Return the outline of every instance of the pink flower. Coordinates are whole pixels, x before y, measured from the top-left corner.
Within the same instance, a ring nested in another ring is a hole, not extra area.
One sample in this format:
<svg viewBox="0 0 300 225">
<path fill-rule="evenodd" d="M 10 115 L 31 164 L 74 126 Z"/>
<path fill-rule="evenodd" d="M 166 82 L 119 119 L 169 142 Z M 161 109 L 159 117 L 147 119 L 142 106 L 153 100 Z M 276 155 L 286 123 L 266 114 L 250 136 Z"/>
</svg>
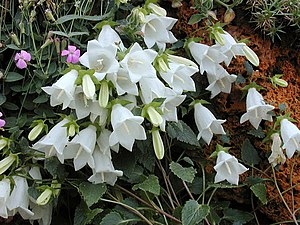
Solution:
<svg viewBox="0 0 300 225">
<path fill-rule="evenodd" d="M 23 69 L 27 67 L 27 61 L 28 63 L 31 59 L 31 57 L 30 53 L 27 52 L 23 50 L 22 49 L 20 53 L 16 53 L 15 57 L 16 65 L 19 69 Z"/>
<path fill-rule="evenodd" d="M 61 54 L 61 56 L 65 56 L 68 55 L 67 60 L 66 60 L 69 64 L 70 62 L 75 64 L 75 63 L 79 62 L 80 52 L 80 50 L 75 47 L 77 46 L 73 46 L 69 45 L 68 48 L 68 50 L 63 50 Z"/>
<path fill-rule="evenodd" d="M 0 128 L 4 127 L 6 123 L 5 120 L 1 119 L 0 120 Z M 3 114 L 0 112 L 0 116 L 1 118 Z"/>
</svg>

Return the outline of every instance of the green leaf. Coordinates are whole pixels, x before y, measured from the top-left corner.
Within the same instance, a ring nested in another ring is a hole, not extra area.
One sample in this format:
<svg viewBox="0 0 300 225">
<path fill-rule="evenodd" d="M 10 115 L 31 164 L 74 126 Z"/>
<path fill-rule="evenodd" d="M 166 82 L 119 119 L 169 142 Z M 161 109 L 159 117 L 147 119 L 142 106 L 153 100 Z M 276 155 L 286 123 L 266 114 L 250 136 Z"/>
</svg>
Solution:
<svg viewBox="0 0 300 225">
<path fill-rule="evenodd" d="M 89 182 L 82 182 L 79 186 L 79 191 L 84 200 L 88 207 L 90 207 L 94 204 L 98 202 L 105 192 L 106 192 L 107 188 L 105 184 L 93 184 Z"/>
<path fill-rule="evenodd" d="M 0 94 L 0 105 L 4 104 L 6 101 L 6 96 L 1 93 Z"/>
<path fill-rule="evenodd" d="M 141 190 L 149 192 L 154 194 L 155 195 L 159 195 L 160 193 L 160 187 L 158 179 L 155 175 L 150 175 L 146 180 L 139 184 L 134 185 L 132 188 L 134 190 L 141 189 Z"/>
<path fill-rule="evenodd" d="M 98 208 L 92 210 L 88 208 L 86 204 L 82 201 L 76 208 L 74 218 L 74 225 L 84 225 L 91 224 L 92 221 L 95 217 L 97 215 L 103 211 L 102 209 Z"/>
<path fill-rule="evenodd" d="M 53 157 L 45 159 L 45 163 L 44 166 L 47 171 L 54 177 L 59 177 L 57 178 L 61 180 L 64 179 L 67 175 L 68 174 L 67 171 L 65 169 L 64 165 L 60 163 L 56 157 Z"/>
<path fill-rule="evenodd" d="M 195 177 L 196 171 L 193 167 L 182 167 L 179 163 L 173 162 L 171 162 L 169 166 L 172 172 L 178 177 L 182 180 L 187 182 L 192 183 Z"/>
<path fill-rule="evenodd" d="M 19 110 L 19 106 L 11 102 L 5 102 L 2 106 L 3 108 L 14 111 L 17 110 Z"/>
<path fill-rule="evenodd" d="M 248 134 L 252 135 L 258 138 L 264 138 L 265 136 L 265 134 L 261 127 L 258 127 L 258 129 L 253 128 L 253 129 L 248 132 Z"/>
<path fill-rule="evenodd" d="M 108 17 L 111 14 L 105 14 L 101 16 L 93 15 L 95 16 L 88 16 L 84 15 L 80 16 L 82 15 L 68 14 L 70 15 L 66 15 L 61 17 L 56 20 L 55 24 L 61 24 L 71 20 L 78 19 L 86 20 L 91 21 L 100 21 Z"/>
<path fill-rule="evenodd" d="M 102 220 L 100 224 L 101 225 L 111 225 L 126 224 L 123 219 L 119 213 L 115 212 L 111 212 L 105 216 Z"/>
<path fill-rule="evenodd" d="M 21 80 L 25 77 L 24 76 L 18 73 L 14 72 L 8 72 L 7 76 L 5 78 L 5 82 L 13 82 Z"/>
<path fill-rule="evenodd" d="M 267 204 L 268 200 L 267 199 L 266 187 L 265 184 L 261 183 L 257 183 L 257 184 L 252 185 L 250 188 L 254 194 L 264 205 Z"/>
<path fill-rule="evenodd" d="M 259 156 L 257 151 L 251 143 L 249 139 L 246 139 L 243 143 L 242 147 L 241 156 L 243 161 L 251 165 L 258 165 L 261 160 Z"/>
<path fill-rule="evenodd" d="M 197 23 L 204 18 L 205 18 L 203 15 L 199 14 L 193 14 L 190 18 L 188 22 L 189 25 L 193 25 L 193 24 Z"/>
<path fill-rule="evenodd" d="M 223 219 L 229 220 L 236 223 L 240 224 L 244 224 L 250 221 L 254 218 L 252 214 L 250 213 L 235 209 L 228 208 L 223 211 L 224 214 Z"/>
<path fill-rule="evenodd" d="M 210 207 L 207 205 L 202 205 L 198 204 L 198 202 L 194 200 L 191 200 L 187 201 L 182 210 L 182 224 L 185 225 L 193 225 L 197 224 L 203 220 L 209 213 L 210 211 Z"/>
<path fill-rule="evenodd" d="M 69 38 L 74 36 L 85 35 L 89 35 L 89 33 L 87 32 L 75 32 L 67 33 L 59 31 L 52 31 L 52 33 L 57 35 L 62 36 Z"/>
<path fill-rule="evenodd" d="M 175 138 L 179 141 L 195 146 L 199 147 L 200 145 L 197 139 L 196 135 L 192 130 L 187 124 L 180 120 L 177 122 L 172 122 L 168 123 L 167 128 L 167 132 L 169 136 L 170 137 L 174 139 Z"/>
<path fill-rule="evenodd" d="M 218 188 L 226 188 L 224 189 L 231 188 L 239 188 L 245 186 L 246 186 L 246 184 L 234 185 L 228 184 L 216 183 L 212 183 L 208 185 L 209 187 Z"/>
<path fill-rule="evenodd" d="M 34 99 L 33 102 L 38 104 L 47 102 L 49 98 L 49 96 L 44 94 L 42 95 L 41 95 Z"/>
</svg>

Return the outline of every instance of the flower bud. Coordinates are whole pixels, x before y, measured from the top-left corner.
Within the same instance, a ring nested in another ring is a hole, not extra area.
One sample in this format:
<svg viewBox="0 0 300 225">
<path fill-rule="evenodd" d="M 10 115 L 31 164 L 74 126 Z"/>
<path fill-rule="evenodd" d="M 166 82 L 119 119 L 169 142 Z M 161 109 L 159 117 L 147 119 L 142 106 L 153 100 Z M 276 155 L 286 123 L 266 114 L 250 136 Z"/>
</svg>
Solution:
<svg viewBox="0 0 300 225">
<path fill-rule="evenodd" d="M 164 18 L 167 14 L 166 10 L 163 8 L 155 4 L 151 3 L 149 3 L 147 7 L 150 9 L 151 9 L 152 12 L 159 16 L 164 16 Z"/>
<path fill-rule="evenodd" d="M 279 78 L 282 77 L 282 74 L 277 74 L 271 78 L 270 79 L 272 83 L 272 85 L 276 87 L 277 85 L 282 87 L 286 87 L 288 86 L 288 82 L 283 79 Z"/>
<path fill-rule="evenodd" d="M 164 57 L 160 57 L 157 59 L 159 68 L 158 69 L 163 72 L 166 73 L 167 72 L 169 68 L 167 64 L 163 58 Z"/>
<path fill-rule="evenodd" d="M 106 108 L 105 107 L 107 106 L 109 99 L 109 89 L 108 82 L 106 80 L 102 80 L 104 81 L 101 81 L 101 84 L 99 94 L 98 100 L 100 107 Z"/>
<path fill-rule="evenodd" d="M 61 42 L 61 51 L 65 49 L 66 49 L 66 48 L 68 44 L 68 42 L 66 38 L 64 38 Z"/>
<path fill-rule="evenodd" d="M 6 170 L 10 168 L 11 166 L 17 159 L 18 158 L 17 155 L 13 154 L 10 154 L 9 156 L 5 158 L 0 161 L 0 174 L 3 174 Z"/>
<path fill-rule="evenodd" d="M 61 189 L 61 185 L 60 182 L 59 184 L 57 180 L 53 180 L 51 184 L 51 188 L 53 188 L 53 191 L 52 192 L 54 197 L 57 197 L 60 193 Z"/>
<path fill-rule="evenodd" d="M 153 146 L 156 157 L 160 160 L 164 157 L 164 145 L 158 129 L 154 129 L 156 130 L 152 130 L 152 136 Z"/>
<path fill-rule="evenodd" d="M 25 34 L 26 33 L 25 28 L 24 22 L 22 20 L 19 24 L 19 26 L 21 34 Z"/>
<path fill-rule="evenodd" d="M 87 99 L 93 99 L 93 97 L 95 93 L 95 85 L 90 76 L 90 75 L 87 74 L 83 76 L 82 80 L 82 84 L 84 95 L 85 95 Z"/>
<path fill-rule="evenodd" d="M 220 32 L 216 31 L 214 32 L 213 33 L 214 37 L 217 43 L 218 43 L 222 46 L 224 46 L 226 44 L 225 40 L 222 36 Z"/>
<path fill-rule="evenodd" d="M 39 121 L 33 128 L 30 132 L 28 136 L 28 139 L 31 141 L 35 140 L 40 134 L 43 130 L 45 125 L 43 121 Z"/>
<path fill-rule="evenodd" d="M 10 141 L 8 138 L 2 137 L 0 139 L 0 150 L 1 150 L 7 146 L 9 145 L 9 141 Z"/>
<path fill-rule="evenodd" d="M 61 53 L 60 44 L 60 40 L 57 36 L 54 40 L 55 45 L 57 54 L 58 55 L 62 54 Z"/>
<path fill-rule="evenodd" d="M 47 38 L 43 45 L 40 47 L 42 49 L 52 44 L 53 43 L 53 39 L 51 38 Z"/>
<path fill-rule="evenodd" d="M 36 204 L 41 205 L 46 205 L 49 201 L 51 198 L 52 194 L 52 190 L 50 188 L 46 188 L 48 189 L 45 189 L 41 195 L 37 198 L 36 203 Z"/>
<path fill-rule="evenodd" d="M 56 21 L 53 15 L 51 10 L 50 9 L 46 9 L 45 11 L 45 15 L 48 20 L 51 21 L 55 22 Z"/>
<path fill-rule="evenodd" d="M 12 40 L 16 46 L 20 46 L 21 45 L 19 40 L 16 34 L 12 32 L 11 34 L 10 32 L 10 36 Z"/>
<path fill-rule="evenodd" d="M 161 115 L 157 112 L 153 106 L 149 106 L 147 110 L 147 111 L 150 121 L 153 125 L 153 126 L 158 127 L 163 121 L 163 119 Z"/>
<path fill-rule="evenodd" d="M 259 64 L 259 59 L 255 52 L 246 45 L 244 46 L 243 47 L 243 51 L 245 55 L 245 56 L 254 66 L 258 66 Z"/>
<path fill-rule="evenodd" d="M 234 9 L 228 8 L 225 13 L 224 16 L 224 22 L 226 23 L 230 23 L 235 17 L 235 12 L 232 10 Z"/>
<path fill-rule="evenodd" d="M 71 124 L 68 128 L 68 135 L 69 137 L 73 137 L 74 136 L 76 132 L 76 128 L 75 124 Z"/>
</svg>

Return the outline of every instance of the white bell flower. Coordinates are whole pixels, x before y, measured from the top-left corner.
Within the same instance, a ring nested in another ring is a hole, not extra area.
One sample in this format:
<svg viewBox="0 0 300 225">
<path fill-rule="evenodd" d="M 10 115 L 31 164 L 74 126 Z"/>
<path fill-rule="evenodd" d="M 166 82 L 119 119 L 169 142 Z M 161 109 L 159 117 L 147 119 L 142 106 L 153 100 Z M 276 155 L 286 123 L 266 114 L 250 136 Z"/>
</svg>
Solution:
<svg viewBox="0 0 300 225">
<path fill-rule="evenodd" d="M 25 178 L 18 176 L 13 176 L 14 183 L 14 187 L 10 195 L 7 200 L 6 204 L 8 211 L 9 209 L 8 214 L 9 216 L 13 216 L 18 212 L 22 217 L 22 218 L 26 220 L 32 217 L 35 214 L 30 210 L 28 209 L 29 205 L 28 184 L 26 178 Z"/>
<path fill-rule="evenodd" d="M 144 77 L 146 78 L 142 78 L 139 82 L 140 89 L 141 91 L 141 95 L 140 95 L 143 102 L 143 103 L 147 104 L 151 103 L 153 99 L 158 98 L 163 98 L 165 95 L 165 90 L 166 88 L 164 84 L 156 77 L 152 78 Z"/>
<path fill-rule="evenodd" d="M 226 134 L 221 124 L 222 124 L 227 120 L 222 120 L 216 119 L 214 115 L 210 112 L 210 110 L 205 107 L 201 104 L 197 102 L 194 106 L 194 116 L 197 128 L 198 128 L 199 133 L 197 137 L 198 141 L 201 138 L 209 145 L 212 139 L 214 133 L 215 134 Z"/>
<path fill-rule="evenodd" d="M 125 105 L 125 107 L 131 111 L 135 108 L 137 107 L 137 97 L 134 95 L 128 94 L 127 94 L 117 97 L 121 100 L 125 100 L 129 102 L 131 103 Z"/>
<path fill-rule="evenodd" d="M 237 159 L 233 156 L 223 151 L 219 151 L 217 159 L 216 164 L 214 168 L 217 173 L 215 177 L 214 183 L 217 183 L 226 180 L 230 183 L 233 184 L 238 185 L 239 177 L 239 175 L 247 171 L 249 169 L 239 163 Z"/>
<path fill-rule="evenodd" d="M 136 84 L 131 81 L 128 72 L 124 68 L 120 68 L 118 72 L 116 73 L 111 73 L 107 75 L 107 79 L 111 81 L 114 85 L 118 94 L 118 95 L 122 95 L 126 93 L 138 96 L 138 88 Z"/>
<path fill-rule="evenodd" d="M 273 133 L 271 137 L 273 141 L 272 143 L 272 147 L 271 148 L 272 152 L 268 159 L 269 163 L 274 167 L 278 164 L 284 164 L 286 160 L 286 158 L 283 152 L 282 147 L 281 148 L 282 142 L 280 136 L 278 133 Z"/>
<path fill-rule="evenodd" d="M 45 153 L 45 158 L 48 158 L 53 156 L 57 156 L 57 157 L 62 164 L 64 161 L 64 154 L 63 152 L 68 141 L 68 136 L 67 127 L 64 127 L 64 125 L 71 121 L 65 118 L 53 127 L 48 133 L 32 146 L 32 148 Z"/>
<path fill-rule="evenodd" d="M 287 119 L 283 119 L 280 123 L 281 127 L 280 128 L 281 136 L 284 144 L 283 144 L 282 148 L 287 150 L 286 151 L 287 157 L 290 158 L 294 155 L 295 151 L 300 151 L 300 131 L 297 126 L 288 120 Z"/>
<path fill-rule="evenodd" d="M 234 83 L 237 77 L 236 75 L 230 75 L 222 66 L 218 65 L 217 67 L 216 74 L 214 75 L 207 74 L 208 81 L 210 85 L 206 88 L 206 90 L 211 91 L 211 97 L 209 98 L 213 98 L 221 92 L 228 93 L 232 92 L 231 91 L 232 82 L 233 83 Z"/>
<path fill-rule="evenodd" d="M 197 72 L 198 72 L 198 68 L 197 68 L 190 66 L 186 66 L 182 64 L 169 63 L 169 67 L 170 69 L 166 71 L 166 73 L 162 72 L 160 73 L 161 77 L 165 80 L 172 89 L 179 94 L 180 94 L 184 91 L 196 91 L 194 80 L 190 77 L 193 75 Z"/>
<path fill-rule="evenodd" d="M 119 170 L 115 170 L 112 163 L 111 159 L 110 154 L 106 153 L 104 153 L 98 148 L 100 147 L 96 147 L 94 151 L 93 156 L 95 164 L 95 168 L 93 170 L 93 175 L 87 180 L 95 184 L 102 183 L 107 183 L 111 185 L 114 185 L 118 177 L 123 175 L 123 172 Z"/>
<path fill-rule="evenodd" d="M 8 219 L 6 218 L 8 218 L 7 205 L 6 207 L 7 200 L 10 194 L 10 180 L 6 178 L 5 178 L 0 181 L 0 217 Z"/>
<path fill-rule="evenodd" d="M 130 77 L 131 82 L 136 83 L 143 77 L 156 77 L 156 71 L 152 64 L 154 60 L 158 53 L 153 50 L 149 49 L 143 50 L 139 44 L 138 43 L 134 43 L 134 44 L 130 49 L 130 51 L 126 54 L 124 58 L 120 63 L 120 64 L 124 69 L 128 71 L 129 79 Z"/>
<path fill-rule="evenodd" d="M 105 76 L 108 73 L 112 73 L 117 72 L 119 68 L 119 64 L 116 58 L 117 49 L 116 46 L 112 45 L 104 46 L 104 47 L 96 40 L 90 40 L 92 41 L 88 41 L 87 50 L 87 52 L 82 55 L 79 60 L 81 64 L 85 66 L 90 69 L 94 69 L 95 71 L 94 75 L 98 80 L 102 80 Z"/>
<path fill-rule="evenodd" d="M 165 131 L 165 127 L 166 121 L 173 121 L 177 122 L 178 121 L 177 112 L 177 107 L 185 100 L 186 96 L 187 95 L 180 95 L 175 92 L 171 89 L 170 88 L 166 88 L 166 92 L 165 99 L 161 106 L 159 107 L 162 111 L 163 113 L 162 115 L 163 121 L 160 126 L 161 130 L 164 131 Z"/>
<path fill-rule="evenodd" d="M 125 148 L 130 151 L 132 151 L 132 148 L 135 140 L 146 140 L 146 134 L 144 129 L 142 125 L 141 124 L 144 120 L 144 118 L 140 116 L 134 116 L 131 111 L 119 104 L 117 104 L 113 106 L 111 116 L 111 123 L 113 128 L 113 132 L 110 136 L 109 141 L 110 146 L 113 146 L 119 143 Z"/>
<path fill-rule="evenodd" d="M 67 145 L 64 152 L 65 159 L 74 159 L 74 165 L 75 171 L 77 171 L 84 167 L 87 163 L 91 168 L 94 168 L 94 163 L 93 159 L 92 154 L 95 148 L 96 142 L 96 127 L 92 125 L 89 125 L 88 127 L 80 131 Z"/>
<path fill-rule="evenodd" d="M 254 88 L 249 88 L 246 100 L 246 105 L 247 111 L 245 114 L 244 113 L 240 119 L 240 123 L 243 123 L 248 120 L 252 125 L 253 126 L 254 126 L 257 130 L 259 125 L 262 120 L 272 121 L 272 116 L 267 113 L 275 108 L 275 107 L 265 103 L 263 98 L 261 94 Z"/>
<path fill-rule="evenodd" d="M 74 98 L 75 90 L 76 86 L 75 81 L 77 79 L 78 73 L 76 70 L 71 70 L 71 71 L 67 73 L 64 75 L 51 86 L 43 87 L 42 88 L 43 91 L 50 95 L 50 105 L 53 107 L 58 105 L 63 104 L 62 110 L 66 109 Z"/>
<path fill-rule="evenodd" d="M 227 58 L 223 53 L 221 53 L 218 46 L 209 46 L 204 44 L 192 42 L 188 45 L 191 54 L 200 67 L 200 72 L 202 75 L 205 71 L 210 74 L 216 74 L 217 66 Z"/>
<path fill-rule="evenodd" d="M 34 214 L 30 219 L 31 223 L 33 223 L 33 221 L 38 221 L 39 225 L 50 225 L 52 220 L 52 215 L 53 207 L 52 203 L 49 203 L 45 205 L 39 205 L 32 201 L 30 201 L 30 206 Z"/>
<path fill-rule="evenodd" d="M 166 44 L 167 43 L 173 43 L 177 41 L 177 40 L 174 36 L 171 31 L 170 31 L 177 21 L 178 20 L 170 17 L 162 16 L 155 15 L 157 14 L 150 14 L 146 16 L 145 16 L 141 30 L 143 32 L 144 36 L 144 41 L 147 47 L 149 48 L 153 47 L 156 43 L 159 49 L 165 50 Z"/>
<path fill-rule="evenodd" d="M 110 156 L 111 158 L 110 150 L 117 152 L 119 151 L 119 146 L 118 144 L 114 146 L 110 146 L 109 143 L 109 138 L 112 132 L 111 131 L 107 129 L 103 129 L 100 134 L 98 138 L 97 139 L 97 144 L 101 152 Z"/>
<path fill-rule="evenodd" d="M 98 39 L 97 39 L 101 46 L 105 47 L 108 46 L 113 45 L 120 49 L 122 51 L 126 50 L 125 49 L 125 48 L 122 41 L 120 37 L 114 29 L 109 25 L 104 25 L 101 30 L 100 35 L 99 33 Z"/>
</svg>

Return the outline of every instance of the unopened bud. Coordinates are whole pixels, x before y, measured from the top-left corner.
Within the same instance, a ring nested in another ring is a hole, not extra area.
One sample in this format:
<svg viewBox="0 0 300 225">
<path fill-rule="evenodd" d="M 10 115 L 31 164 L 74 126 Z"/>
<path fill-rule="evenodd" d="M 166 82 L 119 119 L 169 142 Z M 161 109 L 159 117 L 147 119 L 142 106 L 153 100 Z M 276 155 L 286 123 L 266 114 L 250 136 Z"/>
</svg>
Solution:
<svg viewBox="0 0 300 225">
<path fill-rule="evenodd" d="M 66 49 L 66 48 L 68 44 L 68 42 L 66 38 L 64 38 L 61 42 L 61 51 Z"/>
<path fill-rule="evenodd" d="M 217 43 L 218 43 L 222 46 L 224 46 L 226 44 L 225 40 L 221 34 L 220 32 L 216 31 L 214 32 L 213 33 L 214 37 Z"/>
<path fill-rule="evenodd" d="M 276 87 L 277 85 L 282 87 L 286 87 L 288 86 L 288 82 L 283 79 L 280 78 L 284 75 L 280 74 L 277 74 L 275 75 L 271 78 L 270 79 L 273 85 L 274 86 Z"/>
<path fill-rule="evenodd" d="M 41 46 L 41 50 L 42 49 L 52 44 L 53 43 L 53 39 L 51 38 L 47 38 L 43 45 Z"/>
<path fill-rule="evenodd" d="M 164 16 L 164 18 L 167 14 L 166 10 L 163 8 L 155 4 L 151 3 L 149 3 L 148 6 L 149 10 L 150 8 L 152 12 L 159 16 Z"/>
<path fill-rule="evenodd" d="M 153 126 L 158 127 L 163 121 L 163 119 L 161 115 L 157 112 L 153 106 L 149 106 L 147 110 L 147 111 L 150 121 L 153 125 Z"/>
<path fill-rule="evenodd" d="M 4 137 L 0 137 L 0 150 L 1 150 L 7 146 L 9 145 L 10 139 Z"/>
<path fill-rule="evenodd" d="M 51 10 L 50 9 L 46 9 L 45 11 L 45 15 L 48 20 L 54 22 L 56 21 L 53 15 Z"/>
<path fill-rule="evenodd" d="M 154 151 L 157 158 L 157 159 L 161 160 L 164 156 L 164 145 L 158 129 L 154 129 L 156 130 L 152 130 L 152 138 Z"/>
<path fill-rule="evenodd" d="M 57 36 L 54 40 L 55 45 L 57 54 L 59 56 L 61 52 L 60 45 L 60 40 Z"/>
<path fill-rule="evenodd" d="M 21 45 L 19 40 L 16 34 L 12 32 L 11 34 L 10 32 L 10 36 L 12 40 L 16 46 L 20 46 Z"/>
<path fill-rule="evenodd" d="M 28 136 L 28 139 L 31 141 L 35 140 L 40 134 L 43 130 L 45 125 L 43 121 L 42 120 L 38 122 L 33 128 L 30 132 Z"/>
<path fill-rule="evenodd" d="M 246 45 L 244 46 L 243 47 L 243 51 L 245 55 L 245 56 L 254 66 L 258 66 L 259 64 L 259 59 L 255 52 Z"/>
<path fill-rule="evenodd" d="M 6 170 L 10 168 L 11 166 L 17 159 L 18 158 L 17 155 L 13 154 L 10 154 L 9 156 L 5 158 L 0 161 L 0 174 L 3 174 Z"/>
<path fill-rule="evenodd" d="M 52 194 L 52 190 L 49 188 L 48 188 L 44 190 L 41 195 L 37 198 L 36 203 L 39 205 L 46 205 L 49 201 L 51 198 Z"/>
<path fill-rule="evenodd" d="M 101 81 L 100 92 L 99 90 L 99 95 L 98 99 L 100 107 L 106 108 L 105 107 L 107 106 L 109 99 L 109 89 L 108 82 L 106 80 L 102 80 L 104 81 Z"/>
<path fill-rule="evenodd" d="M 19 26 L 21 34 L 25 34 L 26 32 L 25 30 L 25 26 L 22 20 L 19 24 Z"/>
<path fill-rule="evenodd" d="M 235 12 L 232 10 L 234 9 L 228 8 L 225 13 L 224 16 L 224 22 L 226 23 L 230 23 L 235 17 Z"/>
<path fill-rule="evenodd" d="M 95 85 L 93 81 L 90 76 L 90 75 L 87 74 L 83 76 L 82 81 L 82 85 L 84 94 L 86 98 L 87 99 L 93 99 L 95 92 Z"/>
</svg>

